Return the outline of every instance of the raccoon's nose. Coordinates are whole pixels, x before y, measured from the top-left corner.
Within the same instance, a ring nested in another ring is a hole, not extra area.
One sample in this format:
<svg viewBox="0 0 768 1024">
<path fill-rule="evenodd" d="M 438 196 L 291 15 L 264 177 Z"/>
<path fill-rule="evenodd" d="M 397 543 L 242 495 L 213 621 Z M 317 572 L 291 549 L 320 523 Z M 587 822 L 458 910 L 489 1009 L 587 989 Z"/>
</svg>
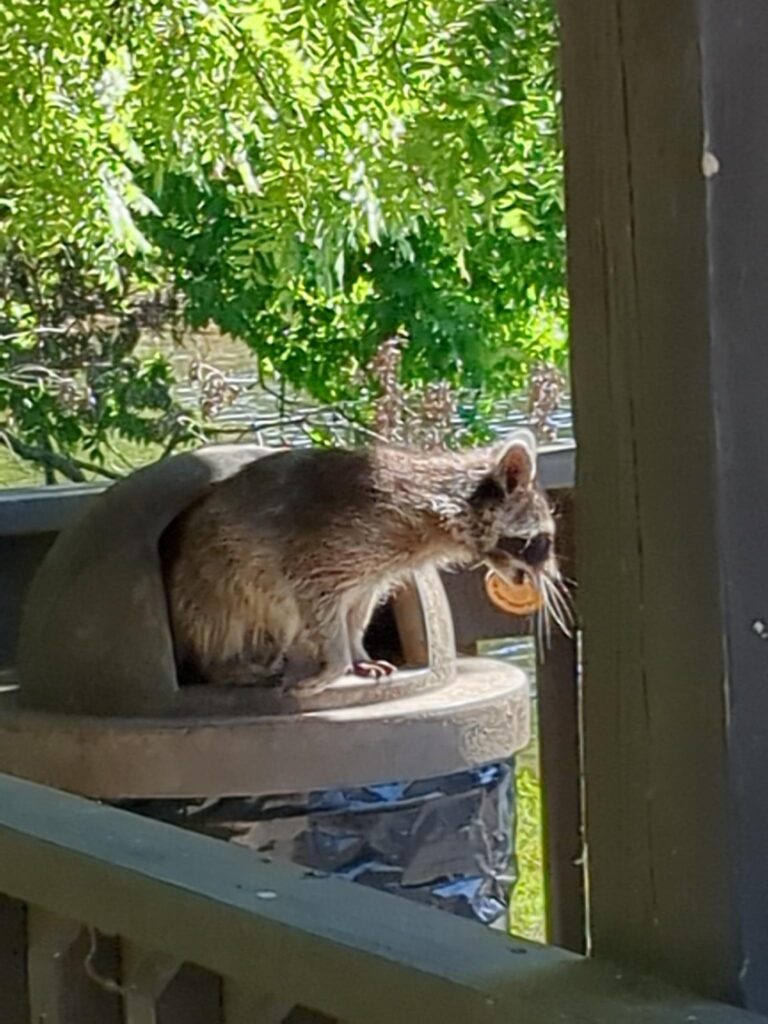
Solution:
<svg viewBox="0 0 768 1024">
<path fill-rule="evenodd" d="M 522 559 L 526 565 L 543 565 L 552 553 L 552 534 L 539 534 L 531 538 L 522 550 Z"/>
<path fill-rule="evenodd" d="M 529 539 L 517 538 L 502 538 L 498 546 L 529 566 L 536 567 L 545 563 L 552 553 L 553 539 L 551 535 L 546 533 L 540 533 Z"/>
<path fill-rule="evenodd" d="M 547 561 L 552 552 L 553 540 L 552 536 L 546 533 L 541 533 L 536 535 L 527 542 L 523 548 L 520 556 L 525 563 L 533 567 L 541 565 Z"/>
</svg>

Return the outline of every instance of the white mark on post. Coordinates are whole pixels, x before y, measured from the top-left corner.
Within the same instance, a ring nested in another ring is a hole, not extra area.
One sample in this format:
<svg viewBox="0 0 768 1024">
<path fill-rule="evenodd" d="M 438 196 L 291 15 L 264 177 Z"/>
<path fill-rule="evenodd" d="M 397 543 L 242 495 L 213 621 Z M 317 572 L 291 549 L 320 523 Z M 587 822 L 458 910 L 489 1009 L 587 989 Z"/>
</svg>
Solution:
<svg viewBox="0 0 768 1024">
<path fill-rule="evenodd" d="M 752 624 L 752 632 L 762 640 L 768 640 L 768 627 L 764 621 L 760 619 L 756 619 Z"/>
<path fill-rule="evenodd" d="M 702 172 L 705 178 L 710 178 L 715 176 L 720 170 L 720 164 L 718 159 L 715 154 L 710 151 L 705 150 L 702 157 Z"/>
</svg>

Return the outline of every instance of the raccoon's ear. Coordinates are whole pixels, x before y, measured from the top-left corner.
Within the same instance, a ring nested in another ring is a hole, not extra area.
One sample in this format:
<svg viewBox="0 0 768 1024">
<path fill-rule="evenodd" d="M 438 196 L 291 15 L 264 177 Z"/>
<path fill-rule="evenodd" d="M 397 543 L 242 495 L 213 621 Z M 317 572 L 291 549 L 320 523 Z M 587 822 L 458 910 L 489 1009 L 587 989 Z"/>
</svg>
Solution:
<svg viewBox="0 0 768 1024">
<path fill-rule="evenodd" d="M 528 488 L 536 478 L 536 461 L 537 447 L 534 435 L 529 430 L 520 430 L 505 441 L 499 447 L 496 454 L 497 466 L 496 475 L 502 481 L 508 492 L 521 488 Z"/>
</svg>

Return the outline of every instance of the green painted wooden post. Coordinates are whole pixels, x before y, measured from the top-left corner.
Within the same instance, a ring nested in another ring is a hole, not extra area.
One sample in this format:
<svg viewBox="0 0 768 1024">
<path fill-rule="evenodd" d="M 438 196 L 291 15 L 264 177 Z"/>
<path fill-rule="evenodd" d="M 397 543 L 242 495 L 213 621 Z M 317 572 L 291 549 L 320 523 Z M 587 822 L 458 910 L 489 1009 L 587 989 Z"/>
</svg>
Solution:
<svg viewBox="0 0 768 1024">
<path fill-rule="evenodd" d="M 580 608 L 584 626 L 584 721 L 591 933 L 594 952 L 653 970 L 709 994 L 768 1011 L 768 650 L 761 634 L 768 576 L 768 415 L 768 136 L 764 113 L 768 99 L 768 6 L 761 0 L 561 0 L 574 394 L 578 446 L 577 503 Z"/>
<path fill-rule="evenodd" d="M 584 843 L 582 814 L 579 670 L 578 657 L 578 624 L 574 624 L 571 637 L 554 627 L 549 643 L 538 651 L 537 686 L 542 806 L 543 848 L 547 935 L 548 941 L 576 952 L 585 952 L 587 939 L 585 914 Z M 570 579 L 574 577 L 573 492 L 569 490 L 553 494 L 558 526 L 558 551 L 563 574 Z"/>
<path fill-rule="evenodd" d="M 3 1024 L 29 1024 L 29 1015 L 27 993 L 27 965 L 26 961 L 27 939 L 27 911 L 25 906 L 18 901 L 0 895 L 0 993 L 2 994 Z"/>
</svg>

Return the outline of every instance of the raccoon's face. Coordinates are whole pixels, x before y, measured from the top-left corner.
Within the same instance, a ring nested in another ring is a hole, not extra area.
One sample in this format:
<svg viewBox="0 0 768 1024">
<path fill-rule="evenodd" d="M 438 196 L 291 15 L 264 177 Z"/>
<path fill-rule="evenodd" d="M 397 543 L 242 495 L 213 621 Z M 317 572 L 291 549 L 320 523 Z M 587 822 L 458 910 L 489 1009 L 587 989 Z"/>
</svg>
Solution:
<svg viewBox="0 0 768 1024">
<path fill-rule="evenodd" d="M 528 577 L 540 593 L 547 613 L 567 631 L 565 620 L 570 616 L 555 553 L 555 522 L 548 499 L 536 482 L 536 444 L 533 435 L 526 431 L 519 431 L 492 451 L 489 470 L 476 487 L 470 499 L 470 505 L 476 518 L 474 534 L 477 540 L 476 557 L 513 585 Z"/>
</svg>

